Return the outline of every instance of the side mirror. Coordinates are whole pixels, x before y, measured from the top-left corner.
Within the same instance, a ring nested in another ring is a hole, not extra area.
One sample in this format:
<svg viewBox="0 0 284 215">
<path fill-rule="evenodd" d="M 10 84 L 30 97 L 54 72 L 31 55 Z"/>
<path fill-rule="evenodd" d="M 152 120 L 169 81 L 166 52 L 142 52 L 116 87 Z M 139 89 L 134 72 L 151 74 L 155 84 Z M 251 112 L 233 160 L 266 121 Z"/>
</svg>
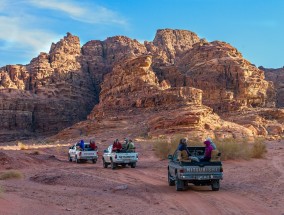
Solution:
<svg viewBox="0 0 284 215">
<path fill-rule="evenodd" d="M 104 153 L 108 153 L 108 150 L 104 150 Z"/>
<path fill-rule="evenodd" d="M 171 160 L 173 159 L 173 156 L 172 155 L 168 155 L 168 159 Z"/>
</svg>

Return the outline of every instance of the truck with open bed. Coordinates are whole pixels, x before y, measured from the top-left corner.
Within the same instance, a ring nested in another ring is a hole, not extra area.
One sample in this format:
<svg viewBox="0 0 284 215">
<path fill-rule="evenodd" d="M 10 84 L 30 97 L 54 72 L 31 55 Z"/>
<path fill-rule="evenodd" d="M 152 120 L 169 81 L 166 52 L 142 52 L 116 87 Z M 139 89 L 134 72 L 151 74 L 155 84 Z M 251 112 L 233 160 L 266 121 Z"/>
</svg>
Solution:
<svg viewBox="0 0 284 215">
<path fill-rule="evenodd" d="M 218 191 L 220 187 L 220 182 L 223 178 L 223 170 L 222 163 L 219 159 L 213 160 L 213 158 L 209 161 L 201 161 L 203 162 L 197 161 L 204 155 L 205 147 L 194 146 L 192 147 L 187 147 L 188 151 L 192 157 L 196 157 L 197 162 L 193 160 L 189 161 L 182 161 L 178 160 L 178 151 L 176 150 L 174 154 L 168 156 L 168 182 L 169 186 L 175 186 L 177 191 L 187 190 L 189 183 L 193 184 L 197 186 L 211 186 L 213 191 Z"/>
<path fill-rule="evenodd" d="M 130 151 L 123 151 L 125 150 L 118 151 L 113 151 L 113 145 L 111 145 L 107 148 L 109 149 L 104 150 L 103 158 L 103 167 L 106 168 L 107 168 L 110 164 L 112 169 L 117 169 L 115 168 L 119 165 L 124 167 L 127 165 L 131 166 L 131 168 L 135 168 L 138 160 L 138 153 Z"/>
</svg>

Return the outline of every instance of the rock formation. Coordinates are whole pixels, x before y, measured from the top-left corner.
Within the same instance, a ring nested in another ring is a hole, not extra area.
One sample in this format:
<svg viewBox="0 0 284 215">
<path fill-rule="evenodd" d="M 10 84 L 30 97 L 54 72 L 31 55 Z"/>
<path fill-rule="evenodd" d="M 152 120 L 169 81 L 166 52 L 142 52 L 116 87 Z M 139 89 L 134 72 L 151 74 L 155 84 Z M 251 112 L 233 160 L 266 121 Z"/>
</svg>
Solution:
<svg viewBox="0 0 284 215">
<path fill-rule="evenodd" d="M 266 80 L 271 81 L 273 82 L 275 86 L 276 96 L 276 106 L 280 108 L 283 108 L 284 106 L 284 67 L 282 68 L 274 69 L 270 69 L 262 67 L 258 67 L 265 72 L 265 76 Z"/>
<path fill-rule="evenodd" d="M 37 134 L 51 134 L 59 131 L 63 128 L 69 126 L 78 121 L 85 119 L 87 115 L 93 107 L 95 103 L 94 87 L 89 74 L 81 68 L 81 51 L 79 38 L 68 33 L 66 37 L 57 43 L 52 45 L 49 54 L 43 52 L 26 66 L 18 65 L 8 65 L 0 69 L 0 119 L 1 121 L 0 140 L 5 141 L 33 136 Z"/>
<path fill-rule="evenodd" d="M 243 58 L 237 49 L 226 43 L 217 41 L 211 42 L 201 39 L 193 32 L 182 30 L 163 29 L 158 31 L 152 43 L 145 41 L 143 45 L 136 40 L 121 36 L 110 37 L 103 41 L 93 40 L 80 47 L 79 38 L 69 33 L 56 44 L 52 44 L 49 53 L 41 53 L 27 65 L 10 65 L 0 68 L 0 119 L 2 123 L 0 127 L 0 141 L 27 137 L 39 134 L 51 134 L 86 118 L 89 113 L 89 119 L 102 119 L 122 115 L 126 116 L 131 115 L 145 114 L 145 123 L 150 134 L 196 131 L 213 133 L 217 127 L 225 133 L 231 134 L 233 129 L 239 135 L 264 135 L 276 131 L 275 125 L 268 127 L 263 125 L 264 131 L 257 127 L 257 120 L 249 125 L 244 120 L 234 120 L 234 113 L 261 108 L 274 107 L 276 99 L 273 80 L 277 90 L 277 105 L 282 106 L 282 85 L 277 83 L 272 77 L 265 80 L 264 72 Z M 215 113 L 231 118 L 233 122 L 226 122 Z M 268 114 L 270 109 L 265 109 Z"/>
</svg>

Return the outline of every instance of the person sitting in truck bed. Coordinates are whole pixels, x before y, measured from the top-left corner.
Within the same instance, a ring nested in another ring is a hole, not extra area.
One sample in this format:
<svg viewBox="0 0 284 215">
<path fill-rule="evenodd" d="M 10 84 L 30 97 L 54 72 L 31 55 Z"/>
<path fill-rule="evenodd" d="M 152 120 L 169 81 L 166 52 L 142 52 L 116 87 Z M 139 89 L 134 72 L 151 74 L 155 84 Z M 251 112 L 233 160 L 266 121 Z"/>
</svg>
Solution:
<svg viewBox="0 0 284 215">
<path fill-rule="evenodd" d="M 211 138 L 207 138 L 206 140 L 210 141 L 212 148 L 211 157 L 210 161 L 220 161 L 221 154 L 217 148 L 216 144 L 213 142 Z"/>
<path fill-rule="evenodd" d="M 84 141 L 82 140 L 76 144 L 76 147 L 78 147 L 78 149 L 84 151 L 85 147 Z"/>
<path fill-rule="evenodd" d="M 98 148 L 96 145 L 94 138 L 93 140 L 90 140 L 90 148 L 93 150 L 97 150 Z"/>
<path fill-rule="evenodd" d="M 116 139 L 113 144 L 113 146 L 112 151 L 116 152 L 120 152 L 122 148 L 122 146 L 118 139 Z"/>
<path fill-rule="evenodd" d="M 128 138 L 125 138 L 123 143 L 122 146 L 122 151 L 126 152 L 129 146 L 129 142 Z"/>
<path fill-rule="evenodd" d="M 178 147 L 177 151 L 178 149 L 178 160 L 181 161 L 190 161 L 189 156 L 189 154 L 187 150 L 187 139 L 185 138 L 181 138 Z"/>
<path fill-rule="evenodd" d="M 210 161 L 211 157 L 211 155 L 213 148 L 210 141 L 209 140 L 205 140 L 207 141 L 204 141 L 205 147 L 205 152 L 204 157 L 199 160 L 201 161 Z"/>
<path fill-rule="evenodd" d="M 130 139 L 128 143 L 127 151 L 130 152 L 135 152 L 135 147 L 134 142 Z"/>
</svg>

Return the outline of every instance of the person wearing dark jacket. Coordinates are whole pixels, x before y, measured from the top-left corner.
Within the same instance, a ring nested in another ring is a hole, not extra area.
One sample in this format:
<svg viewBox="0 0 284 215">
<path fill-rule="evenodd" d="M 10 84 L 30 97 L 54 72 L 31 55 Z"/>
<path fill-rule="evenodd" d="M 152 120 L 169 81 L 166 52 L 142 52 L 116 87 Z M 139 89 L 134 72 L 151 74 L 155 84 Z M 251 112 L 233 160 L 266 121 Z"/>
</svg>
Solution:
<svg viewBox="0 0 284 215">
<path fill-rule="evenodd" d="M 118 140 L 119 139 L 116 139 L 113 144 L 113 146 L 112 150 L 118 152 L 122 149 L 122 145 L 121 144 Z"/>
<path fill-rule="evenodd" d="M 79 148 L 80 147 L 83 152 L 85 148 L 85 146 L 84 141 L 82 139 L 79 144 Z"/>
</svg>

